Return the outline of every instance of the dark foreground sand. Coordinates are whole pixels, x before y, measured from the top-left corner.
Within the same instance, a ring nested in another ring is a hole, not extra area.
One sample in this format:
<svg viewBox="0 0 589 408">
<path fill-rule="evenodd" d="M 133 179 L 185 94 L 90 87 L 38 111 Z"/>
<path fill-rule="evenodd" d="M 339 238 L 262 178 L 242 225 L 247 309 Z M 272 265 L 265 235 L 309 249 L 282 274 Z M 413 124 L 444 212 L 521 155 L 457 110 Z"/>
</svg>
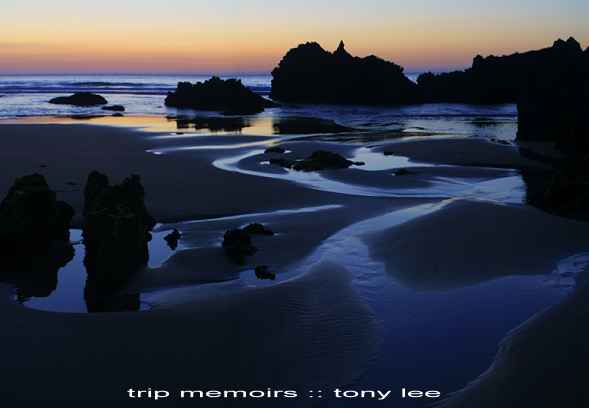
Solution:
<svg viewBox="0 0 589 408">
<path fill-rule="evenodd" d="M 415 291 L 444 290 L 512 275 L 549 274 L 562 258 L 587 250 L 586 224 L 551 216 L 522 204 L 520 194 L 488 194 L 488 181 L 513 176 L 504 169 L 521 168 L 544 171 L 546 165 L 520 156 L 516 148 L 477 141 L 427 144 L 422 141 L 395 144 L 398 154 L 417 161 L 452 164 L 460 167 L 419 167 L 408 177 L 392 177 L 389 170 L 367 171 L 357 168 L 325 173 L 324 178 L 294 178 L 281 169 L 261 164 L 268 156 L 259 152 L 272 137 L 234 136 L 167 137 L 116 127 L 79 125 L 0 125 L 1 197 L 18 176 L 35 172 L 44 174 L 53 188 L 80 213 L 84 180 L 91 170 L 101 170 L 117 181 L 133 173 L 141 174 L 147 194 L 147 207 L 162 224 L 159 229 L 179 228 L 183 233 L 183 248 L 160 266 L 138 274 L 131 287 L 148 293 L 153 308 L 147 312 L 85 315 L 39 312 L 12 302 L 10 286 L 0 284 L 0 315 L 4 324 L 0 338 L 0 356 L 5 374 L 0 392 L 1 401 L 120 401 L 125 400 L 125 388 L 134 387 L 205 389 L 252 388 L 310 389 L 346 385 L 361 376 L 380 351 L 376 316 L 354 290 L 349 266 L 341 259 L 308 257 L 330 237 L 346 235 L 348 226 L 372 220 L 370 233 L 361 236 L 371 258 L 385 267 L 391 279 Z M 567 372 L 559 367 L 578 368 L 578 361 L 587 361 L 580 338 L 568 335 L 579 321 L 586 326 L 586 291 L 581 289 L 565 303 L 523 325 L 504 344 L 495 364 L 480 380 L 445 402 L 447 407 L 524 407 L 519 390 L 538 383 L 547 394 L 547 382 L 565 383 Z M 263 222 L 279 234 L 254 239 L 259 251 L 244 268 L 228 262 L 219 244 L 224 231 L 251 222 Z M 324 147 L 350 157 L 357 147 L 317 141 L 285 143 L 295 157 L 304 157 L 312 151 Z M 262 263 L 287 277 L 272 285 L 252 285 L 238 278 Z M 433 204 L 435 209 L 402 223 L 380 224 L 380 218 L 399 210 Z M 286 401 L 266 401 L 269 406 L 309 406 L 308 400 Z M 260 401 L 220 402 L 214 406 L 260 406 Z M 454 185 L 463 185 L 466 193 L 447 200 L 458 191 Z M 432 194 L 432 186 L 439 186 L 443 194 Z M 425 194 L 397 194 L 424 189 Z M 187 405 L 168 400 L 166 406 Z M 443 180 L 454 180 L 450 190 Z M 226 158 L 238 157 L 231 166 Z"/>
</svg>

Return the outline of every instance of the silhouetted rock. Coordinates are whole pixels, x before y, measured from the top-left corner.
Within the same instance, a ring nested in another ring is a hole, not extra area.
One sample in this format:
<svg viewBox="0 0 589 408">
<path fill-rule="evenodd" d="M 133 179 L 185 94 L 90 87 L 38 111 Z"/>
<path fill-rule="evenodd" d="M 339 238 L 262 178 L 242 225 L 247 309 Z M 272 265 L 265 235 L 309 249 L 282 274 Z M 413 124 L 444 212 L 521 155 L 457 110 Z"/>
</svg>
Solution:
<svg viewBox="0 0 589 408">
<path fill-rule="evenodd" d="M 22 302 L 32 297 L 47 297 L 56 289 L 58 270 L 73 258 L 73 248 L 69 241 L 69 230 L 74 211 L 68 204 L 56 200 L 56 195 L 49 187 L 44 177 L 38 174 L 32 174 L 17 179 L 0 205 L 0 280 L 16 285 L 17 299 Z"/>
<path fill-rule="evenodd" d="M 69 242 L 69 226 L 74 213 L 73 208 L 67 204 L 56 199 L 56 194 L 49 187 L 44 177 L 39 174 L 31 174 L 17 179 L 0 205 L 0 249 L 3 258 L 25 253 L 29 254 L 46 251 L 51 242 L 56 241 Z"/>
<path fill-rule="evenodd" d="M 492 104 L 517 102 L 525 88 L 532 86 L 540 88 L 548 86 L 553 87 L 558 86 L 559 75 L 567 73 L 573 65 L 577 64 L 582 51 L 578 42 L 571 38 L 567 41 L 557 40 L 552 47 L 540 50 L 504 56 L 475 57 L 471 68 L 461 71 L 437 74 L 427 73 L 420 75 L 417 81 L 424 100 L 430 102 L 454 102 Z M 557 83 L 550 84 L 553 79 L 557 79 Z"/>
<path fill-rule="evenodd" d="M 165 101 L 166 106 L 202 110 L 219 111 L 225 114 L 238 115 L 261 113 L 265 108 L 277 106 L 274 103 L 256 94 L 248 88 L 244 86 L 240 80 L 234 79 L 223 80 L 217 77 L 213 77 L 206 81 L 193 84 L 186 82 L 180 82 L 174 92 L 169 93 Z"/>
<path fill-rule="evenodd" d="M 258 279 L 263 280 L 274 280 L 276 279 L 276 275 L 274 272 L 270 271 L 269 267 L 265 265 L 255 266 L 255 274 Z"/>
<path fill-rule="evenodd" d="M 268 229 L 263 225 L 259 223 L 252 223 L 243 228 L 244 229 L 242 230 L 251 235 L 266 235 L 270 236 L 274 235 L 274 232 L 269 229 Z"/>
<path fill-rule="evenodd" d="M 272 83 L 271 98 L 281 101 L 304 103 L 359 104 L 381 105 L 414 103 L 420 101 L 417 86 L 404 75 L 402 67 L 374 56 L 362 58 L 351 56 L 345 49 L 343 41 L 335 52 L 331 53 L 323 49 L 319 44 L 313 42 L 300 45 L 296 48 L 289 50 L 272 73 L 273 78 Z"/>
<path fill-rule="evenodd" d="M 557 147 L 563 151 L 575 155 L 581 152 L 589 152 L 589 64 L 585 61 L 585 55 L 576 41 L 570 39 L 566 42 L 558 40 L 550 51 L 558 60 L 551 63 L 538 63 L 522 80 L 521 94 L 518 100 L 518 141 L 540 141 L 555 142 Z"/>
<path fill-rule="evenodd" d="M 523 172 L 522 177 L 526 185 L 526 202 L 547 212 L 565 217 L 585 220 L 589 220 L 589 155 L 567 156 L 552 172 L 539 174 Z"/>
<path fill-rule="evenodd" d="M 241 229 L 232 229 L 225 233 L 222 245 L 228 257 L 235 262 L 242 265 L 245 261 L 245 257 L 253 255 L 258 249 L 252 245 L 250 234 Z"/>
<path fill-rule="evenodd" d="M 308 158 L 301 160 L 292 160 L 281 158 L 268 160 L 271 164 L 299 171 L 309 172 L 314 171 L 342 169 L 347 168 L 353 165 L 364 165 L 364 162 L 353 162 L 336 153 L 320 150 L 312 153 Z"/>
<path fill-rule="evenodd" d="M 279 146 L 273 146 L 268 148 L 265 151 L 266 154 L 284 154 L 286 151 L 287 150 Z"/>
<path fill-rule="evenodd" d="M 54 104 L 71 105 L 83 107 L 95 106 L 100 105 L 104 105 L 108 103 L 106 99 L 102 96 L 86 92 L 80 92 L 72 95 L 68 96 L 57 97 L 50 100 L 49 103 Z"/>
<path fill-rule="evenodd" d="M 174 229 L 171 233 L 165 236 L 164 239 L 167 243 L 169 247 L 173 250 L 177 249 L 178 245 L 178 241 L 179 241 L 181 237 L 181 233 L 176 229 Z"/>
<path fill-rule="evenodd" d="M 83 233 L 86 255 L 84 261 L 88 275 L 86 290 L 86 298 L 94 298 L 103 294 L 110 294 L 124 285 L 133 274 L 145 267 L 148 261 L 148 243 L 151 238 L 150 232 L 155 225 L 155 220 L 147 211 L 144 201 L 145 194 L 139 176 L 134 175 L 126 179 L 119 185 L 110 185 L 107 176 L 95 171 L 89 175 L 84 193 L 85 198 L 84 209 L 85 219 Z"/>
<path fill-rule="evenodd" d="M 122 105 L 108 105 L 110 106 L 106 106 L 102 107 L 102 110 L 109 111 L 119 112 L 123 112 L 126 110 L 124 106 Z"/>
</svg>

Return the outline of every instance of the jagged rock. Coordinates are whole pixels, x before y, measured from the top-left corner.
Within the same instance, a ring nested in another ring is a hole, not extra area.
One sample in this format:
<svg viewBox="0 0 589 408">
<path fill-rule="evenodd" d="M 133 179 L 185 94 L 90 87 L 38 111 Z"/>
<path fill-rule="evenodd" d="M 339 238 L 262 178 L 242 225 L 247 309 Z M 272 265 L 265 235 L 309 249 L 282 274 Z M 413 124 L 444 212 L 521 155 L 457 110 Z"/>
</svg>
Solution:
<svg viewBox="0 0 589 408">
<path fill-rule="evenodd" d="M 122 105 L 108 105 L 110 106 L 106 106 L 102 107 L 102 110 L 108 111 L 119 112 L 123 112 L 126 110 L 124 106 Z"/>
<path fill-rule="evenodd" d="M 274 153 L 275 154 L 284 154 L 286 151 L 287 150 L 283 148 L 278 146 L 274 146 L 267 148 L 265 151 L 266 154 Z"/>
<path fill-rule="evenodd" d="M 365 58 L 353 57 L 347 52 L 342 41 L 336 51 L 332 53 L 325 50 L 316 42 L 302 44 L 287 52 L 273 72 L 271 96 L 274 100 L 303 103 L 358 104 L 377 105 L 415 103 L 419 101 L 417 85 L 410 81 L 403 73 L 403 67 L 371 55 Z"/>
<path fill-rule="evenodd" d="M 86 255 L 84 261 L 88 275 L 85 295 L 87 299 L 110 293 L 125 284 L 132 275 L 146 266 L 149 257 L 147 245 L 151 238 L 150 232 L 155 225 L 155 220 L 147 211 L 144 201 L 145 194 L 139 176 L 133 175 L 118 185 L 110 185 L 107 175 L 94 171 L 89 175 L 84 193 L 84 211 L 85 219 L 83 231 L 84 244 L 86 248 Z"/>
<path fill-rule="evenodd" d="M 302 160 L 274 159 L 270 159 L 269 163 L 298 171 L 310 172 L 315 171 L 341 169 L 347 168 L 353 165 L 364 165 L 364 162 L 353 162 L 336 153 L 321 150 L 313 152 L 308 158 Z"/>
<path fill-rule="evenodd" d="M 419 76 L 417 81 L 424 100 L 430 102 L 451 102 L 492 104 L 517 102 L 524 88 L 530 85 L 539 87 L 543 84 L 557 87 L 559 82 L 549 85 L 552 79 L 558 79 L 559 75 L 565 73 L 575 64 L 582 51 L 578 42 L 571 38 L 566 41 L 558 40 L 549 48 L 504 56 L 475 57 L 471 68 L 465 70 L 439 74 L 426 73 Z"/>
<path fill-rule="evenodd" d="M 164 239 L 167 243 L 169 247 L 173 250 L 177 249 L 178 245 L 178 241 L 179 241 L 182 235 L 181 234 L 177 229 L 174 229 L 171 233 L 165 236 Z"/>
<path fill-rule="evenodd" d="M 223 80 L 217 77 L 213 77 L 206 81 L 193 84 L 186 82 L 180 82 L 175 91 L 168 94 L 165 101 L 166 106 L 202 110 L 220 111 L 225 114 L 238 115 L 254 114 L 262 112 L 265 108 L 277 106 L 276 104 L 256 94 L 248 88 L 244 86 L 240 80 L 234 79 Z"/>
<path fill-rule="evenodd" d="M 243 231 L 251 235 L 266 235 L 270 236 L 274 235 L 274 232 L 269 229 L 266 228 L 263 224 L 257 223 L 252 223 L 243 228 Z"/>
<path fill-rule="evenodd" d="M 524 83 L 518 103 L 518 141 L 537 141 L 556 142 L 556 147 L 568 154 L 576 155 L 582 152 L 589 152 L 589 63 L 586 56 L 588 52 L 582 53 L 578 44 L 571 39 L 565 43 L 555 44 L 561 55 L 561 62 L 545 68 L 539 67 L 528 75 Z"/>
<path fill-rule="evenodd" d="M 49 187 L 44 177 L 38 174 L 32 174 L 17 179 L 0 205 L 0 261 L 3 265 L 0 269 L 0 280 L 16 285 L 17 300 L 22 302 L 32 297 L 47 297 L 57 288 L 57 271 L 71 260 L 74 252 L 69 240 L 69 230 L 74 211 L 68 204 L 56 200 L 56 195 Z"/>
<path fill-rule="evenodd" d="M 269 267 L 265 265 L 259 265 L 261 266 L 256 266 L 255 270 L 255 274 L 258 279 L 263 280 L 274 280 L 276 279 L 276 275 L 274 272 L 270 271 Z"/>
<path fill-rule="evenodd" d="M 3 256 L 9 257 L 23 253 L 45 252 L 52 241 L 60 241 L 67 242 L 69 238 L 69 227 L 74 214 L 73 208 L 69 205 L 56 199 L 56 194 L 49 187 L 44 177 L 39 174 L 31 174 L 17 179 L 0 205 L 0 250 Z"/>
<path fill-rule="evenodd" d="M 109 102 L 102 96 L 86 92 L 79 92 L 72 95 L 68 96 L 57 97 L 50 100 L 49 103 L 53 104 L 72 105 L 76 106 L 85 107 L 101 105 L 105 105 Z"/>
<path fill-rule="evenodd" d="M 245 257 L 253 255 L 258 249 L 252 245 L 250 234 L 241 229 L 233 229 L 228 231 L 224 235 L 223 243 L 222 245 L 228 257 L 235 262 L 242 265 L 245 261 Z"/>
</svg>

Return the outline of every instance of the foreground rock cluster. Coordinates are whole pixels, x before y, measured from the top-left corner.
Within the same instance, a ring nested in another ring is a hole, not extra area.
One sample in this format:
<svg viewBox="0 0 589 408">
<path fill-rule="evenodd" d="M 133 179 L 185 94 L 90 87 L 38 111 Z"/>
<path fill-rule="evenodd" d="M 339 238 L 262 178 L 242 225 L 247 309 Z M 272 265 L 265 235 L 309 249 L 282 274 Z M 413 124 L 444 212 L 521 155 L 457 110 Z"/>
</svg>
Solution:
<svg viewBox="0 0 589 408">
<path fill-rule="evenodd" d="M 146 266 L 149 258 L 148 243 L 151 239 L 150 232 L 156 224 L 155 220 L 146 209 L 144 201 L 145 195 L 139 176 L 133 175 L 117 185 L 111 185 L 107 176 L 95 171 L 89 175 L 84 192 L 84 213 L 85 219 L 83 231 L 84 243 L 86 247 L 86 256 L 84 260 L 88 275 L 88 279 L 85 294 L 87 302 L 98 308 L 102 297 L 119 289 L 137 272 Z"/>
<path fill-rule="evenodd" d="M 118 185 L 111 185 L 106 175 L 94 171 L 89 176 L 84 192 L 84 219 L 83 234 L 86 251 L 84 262 L 88 276 L 85 291 L 85 298 L 89 311 L 136 310 L 139 306 L 139 297 L 135 294 L 120 294 L 119 292 L 134 274 L 146 266 L 149 257 L 147 244 L 151 238 L 150 232 L 156 221 L 147 211 L 144 201 L 145 194 L 139 176 L 131 176 Z M 65 202 L 58 201 L 43 175 L 33 174 L 17 179 L 0 205 L 0 260 L 6 267 L 1 270 L 0 279 L 16 285 L 18 298 L 22 301 L 30 297 L 47 297 L 55 290 L 57 283 L 57 271 L 72 259 L 74 252 L 70 239 L 70 224 L 74 214 L 73 208 Z"/>
<path fill-rule="evenodd" d="M 56 193 L 50 189 L 43 175 L 31 174 L 17 179 L 0 204 L 0 261 L 2 265 L 0 272 L 0 280 L 11 282 L 17 286 L 17 297 L 22 300 L 35 296 L 41 297 L 47 296 L 57 287 L 57 271 L 72 259 L 74 252 L 69 240 L 69 227 L 74 214 L 74 209 L 66 203 L 56 199 Z"/>
</svg>

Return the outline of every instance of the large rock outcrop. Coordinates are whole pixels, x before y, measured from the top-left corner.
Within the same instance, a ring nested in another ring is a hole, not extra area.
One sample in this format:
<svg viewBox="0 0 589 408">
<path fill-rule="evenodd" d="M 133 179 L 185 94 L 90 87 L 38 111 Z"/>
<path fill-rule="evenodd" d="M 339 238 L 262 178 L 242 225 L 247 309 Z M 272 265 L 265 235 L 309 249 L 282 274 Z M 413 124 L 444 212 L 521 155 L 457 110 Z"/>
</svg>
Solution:
<svg viewBox="0 0 589 408">
<path fill-rule="evenodd" d="M 31 297 L 47 297 L 57 288 L 57 271 L 72 259 L 74 251 L 69 241 L 69 230 L 74 211 L 72 207 L 56 199 L 56 194 L 49 187 L 43 175 L 33 174 L 17 179 L 0 205 L 0 280 L 14 284 L 16 288 L 17 300 L 23 301 Z"/>
<path fill-rule="evenodd" d="M 69 105 L 83 107 L 89 107 L 94 106 L 105 105 L 109 102 L 102 96 L 86 92 L 79 92 L 69 96 L 56 97 L 48 101 L 52 104 Z"/>
<path fill-rule="evenodd" d="M 206 81 L 193 84 L 186 82 L 182 82 L 178 83 L 177 88 L 174 92 L 169 93 L 165 101 L 166 106 L 178 108 L 183 108 L 199 110 L 219 111 L 225 114 L 236 115 L 256 114 L 262 112 L 265 108 L 277 106 L 276 104 L 258 95 L 242 84 L 241 80 L 233 79 L 224 80 L 217 77 L 213 77 Z"/>
<path fill-rule="evenodd" d="M 31 174 L 17 179 L 0 205 L 0 250 L 4 256 L 12 256 L 19 253 L 32 253 L 45 252 L 52 241 L 69 241 L 69 226 L 74 213 L 73 208 L 66 203 L 56 199 L 56 193 L 50 189 L 43 175 L 37 174 Z"/>
<path fill-rule="evenodd" d="M 424 100 L 430 102 L 451 102 L 493 104 L 517 102 L 525 87 L 534 86 L 557 86 L 558 83 L 551 84 L 553 80 L 567 73 L 577 65 L 582 54 L 581 45 L 574 39 L 570 38 L 566 41 L 558 40 L 549 48 L 504 56 L 474 57 L 472 67 L 465 70 L 439 74 L 426 73 L 419 76 L 418 84 Z"/>
<path fill-rule="evenodd" d="M 139 176 L 133 175 L 117 185 L 110 185 L 107 175 L 94 171 L 89 175 L 84 193 L 85 197 L 84 210 L 85 220 L 83 234 L 86 255 L 84 261 L 88 275 L 85 296 L 88 304 L 96 304 L 100 302 L 101 297 L 107 296 L 119 289 L 137 272 L 146 266 L 149 258 L 148 243 L 151 238 L 150 232 L 155 225 L 155 220 L 147 211 L 144 201 L 145 194 Z"/>
<path fill-rule="evenodd" d="M 325 50 L 316 42 L 302 44 L 287 52 L 273 72 L 271 96 L 274 100 L 301 103 L 352 104 L 385 105 L 415 103 L 419 100 L 417 86 L 404 75 L 402 67 L 372 55 L 364 58 L 354 57 L 347 52 L 342 41 L 336 51 L 332 53 Z"/>
</svg>

